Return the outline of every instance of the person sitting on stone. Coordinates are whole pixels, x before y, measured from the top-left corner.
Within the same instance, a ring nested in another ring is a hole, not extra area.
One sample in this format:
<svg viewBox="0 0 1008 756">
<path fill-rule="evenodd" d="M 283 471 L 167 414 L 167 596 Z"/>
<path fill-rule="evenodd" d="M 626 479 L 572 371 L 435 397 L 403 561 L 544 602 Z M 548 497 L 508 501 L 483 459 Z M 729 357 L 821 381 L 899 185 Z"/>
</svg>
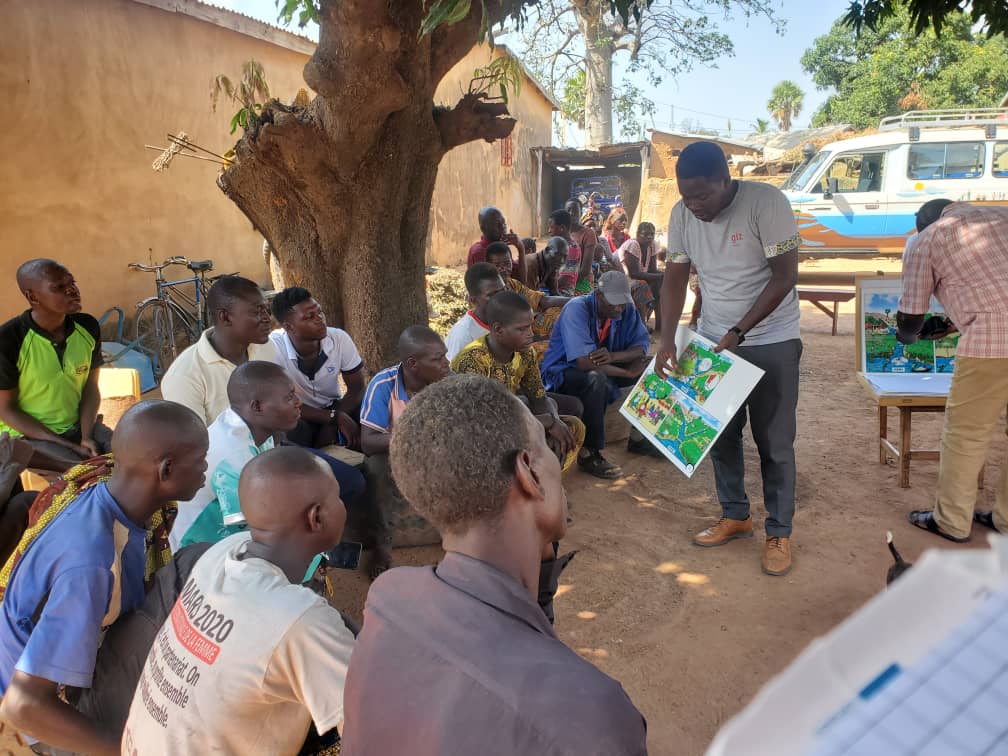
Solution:
<svg viewBox="0 0 1008 756">
<path fill-rule="evenodd" d="M 163 398 L 188 406 L 209 425 L 229 406 L 227 391 L 228 381 L 236 366 L 250 360 L 278 362 L 279 358 L 269 336 L 271 329 L 271 313 L 261 290 L 252 280 L 233 275 L 219 278 L 209 290 L 206 301 L 208 318 L 211 325 L 200 337 L 197 343 L 185 349 L 173 362 L 163 377 L 161 387 Z"/>
<path fill-rule="evenodd" d="M 618 398 L 621 388 L 634 385 L 648 364 L 647 353 L 650 343 L 649 334 L 633 304 L 627 277 L 619 271 L 609 271 L 600 277 L 598 290 L 588 296 L 575 298 L 565 306 L 555 327 L 541 368 L 546 390 L 579 397 L 584 407 L 582 418 L 586 427 L 586 438 L 577 463 L 582 469 L 600 478 L 612 479 L 623 476 L 620 469 L 601 456 L 605 443 L 605 414 L 607 406 Z M 662 455 L 635 429 L 631 429 L 628 451 L 655 456 Z"/>
<path fill-rule="evenodd" d="M 555 323 L 563 306 L 569 301 L 569 297 L 548 296 L 537 290 L 530 288 L 520 281 L 511 276 L 510 253 L 506 246 L 500 243 L 492 243 L 486 250 L 486 261 L 496 267 L 507 289 L 524 297 L 534 312 L 533 325 L 534 347 L 538 357 L 543 354 Z"/>
<path fill-rule="evenodd" d="M 566 210 L 557 210 L 550 215 L 548 232 L 551 237 L 558 236 L 566 240 L 568 248 L 566 258 L 558 273 L 558 289 L 560 295 L 568 297 L 589 293 L 592 289 L 593 280 L 592 267 L 594 251 L 590 250 L 586 253 L 573 239 L 570 233 L 572 218 Z"/>
<path fill-rule="evenodd" d="M 568 248 L 566 240 L 561 237 L 553 237 L 548 240 L 546 247 L 542 251 L 529 255 L 526 259 L 526 268 L 527 272 L 525 283 L 530 288 L 547 293 L 551 296 L 559 296 L 559 288 L 558 277 L 559 271 L 566 261 Z"/>
<path fill-rule="evenodd" d="M 112 451 L 115 461 L 110 478 L 81 492 L 49 521 L 43 516 L 24 537 L 32 540 L 3 571 L 6 582 L 0 614 L 0 717 L 19 731 L 54 748 L 90 754 L 120 754 L 120 733 L 102 731 L 65 701 L 60 688 L 90 688 L 103 628 L 143 602 L 147 544 L 146 521 L 171 501 L 190 499 L 202 484 L 206 468 L 207 430 L 198 417 L 183 406 L 165 401 L 143 401 L 130 408 L 120 420 L 112 438 Z"/>
<path fill-rule="evenodd" d="M 661 331 L 660 293 L 664 276 L 657 268 L 657 250 L 654 242 L 655 236 L 655 225 L 645 221 L 638 224 L 636 238 L 627 238 L 616 251 L 615 255 L 631 282 L 631 292 L 634 303 L 645 325 L 653 311 L 655 318 L 655 331 Z"/>
<path fill-rule="evenodd" d="M 367 482 L 371 531 L 376 535 L 372 538 L 362 537 L 362 545 L 367 549 L 365 571 L 373 578 L 388 568 L 392 562 L 389 547 L 391 536 L 387 531 L 383 509 L 391 501 L 401 501 L 402 497 L 392 477 L 388 458 L 391 435 L 395 422 L 411 399 L 428 386 L 448 376 L 450 370 L 446 347 L 438 334 L 426 326 L 417 325 L 405 329 L 399 338 L 398 347 L 399 363 L 381 371 L 372 378 L 366 391 L 361 413 L 362 449 L 367 456 L 364 468 Z"/>
<path fill-rule="evenodd" d="M 281 365 L 293 381 L 301 404 L 301 421 L 295 430 L 287 434 L 289 440 L 299 445 L 318 448 L 340 443 L 351 448 L 359 449 L 360 428 L 358 422 L 361 401 L 366 386 L 363 361 L 351 337 L 343 330 L 327 326 L 324 311 L 306 288 L 290 287 L 278 293 L 272 301 L 273 315 L 281 327 L 270 335 Z M 340 378 L 347 388 L 344 396 Z"/>
<path fill-rule="evenodd" d="M 501 242 L 516 248 L 519 257 L 513 263 L 512 275 L 524 281 L 526 274 L 525 265 L 526 249 L 523 243 L 515 233 L 510 230 L 502 212 L 494 207 L 485 207 L 479 213 L 478 220 L 482 235 L 480 240 L 471 245 L 467 257 L 467 269 L 477 263 L 485 261 L 485 252 L 490 243 Z"/>
<path fill-rule="evenodd" d="M 341 540 L 346 515 L 338 484 L 327 466 L 304 448 L 286 447 L 259 454 L 242 471 L 237 494 L 249 531 L 231 536 L 209 548 L 197 561 L 178 600 L 150 650 L 135 693 L 123 736 L 123 753 L 150 756 L 162 754 L 297 754 L 312 726 L 322 735 L 342 726 L 344 681 L 354 641 L 339 612 L 306 586 L 326 553 Z"/>
<path fill-rule="evenodd" d="M 284 433 L 295 428 L 300 418 L 301 404 L 293 382 L 281 367 L 272 362 L 250 361 L 241 364 L 231 374 L 227 388 L 230 404 L 209 427 L 209 450 L 207 456 L 207 474 L 205 484 L 190 500 L 179 502 L 178 513 L 170 534 L 172 550 L 198 542 L 217 542 L 227 536 L 244 530 L 246 526 L 240 510 L 237 491 L 240 472 L 256 456 L 279 445 Z"/>
<path fill-rule="evenodd" d="M 510 290 L 495 296 L 487 306 L 489 333 L 463 349 L 452 362 L 453 372 L 461 374 L 470 373 L 497 380 L 525 401 L 546 430 L 549 446 L 556 451 L 565 471 L 573 464 L 584 440 L 585 428 L 580 419 L 570 415 L 560 415 L 554 402 L 546 395 L 539 369 L 538 361 L 531 347 L 533 336 L 533 314 L 529 304 L 520 294 Z"/>
<path fill-rule="evenodd" d="M 102 363 L 100 326 L 93 316 L 81 312 L 81 294 L 72 274 L 57 261 L 39 258 L 24 262 L 16 272 L 17 285 L 29 304 L 28 310 L 0 326 L 0 432 L 27 439 L 35 450 L 29 466 L 63 473 L 77 462 L 108 451 L 111 431 L 100 422 L 98 375 Z"/>
<path fill-rule="evenodd" d="M 495 267 L 487 262 L 473 264 L 466 272 L 464 278 L 470 309 L 450 329 L 445 339 L 445 343 L 449 360 L 453 359 L 462 349 L 474 340 L 486 334 L 488 330 L 485 321 L 485 310 L 487 302 L 494 296 L 505 289 L 504 283 Z"/>
<path fill-rule="evenodd" d="M 452 376 L 421 391 L 398 419 L 391 443 L 392 468 L 405 496 L 441 532 L 445 556 L 437 566 L 392 569 L 379 578 L 368 593 L 363 626 L 350 661 L 344 693 L 347 726 L 342 745 L 345 756 L 385 756 L 389 754 L 480 754 L 484 756 L 594 754 L 641 756 L 646 753 L 646 722 L 619 685 L 558 640 L 542 608 L 542 589 L 554 575 L 540 560 L 566 532 L 567 507 L 558 459 L 548 448 L 542 425 L 502 384 L 476 375 Z"/>
</svg>

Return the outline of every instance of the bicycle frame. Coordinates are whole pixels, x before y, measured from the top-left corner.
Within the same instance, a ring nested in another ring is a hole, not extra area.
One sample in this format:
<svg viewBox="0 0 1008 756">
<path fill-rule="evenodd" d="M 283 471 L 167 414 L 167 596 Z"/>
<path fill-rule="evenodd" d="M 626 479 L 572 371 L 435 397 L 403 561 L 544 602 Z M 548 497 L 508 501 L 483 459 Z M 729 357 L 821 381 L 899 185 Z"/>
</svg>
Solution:
<svg viewBox="0 0 1008 756">
<path fill-rule="evenodd" d="M 194 312 L 197 333 L 201 333 L 207 326 L 204 310 L 205 302 L 204 290 L 206 285 L 205 274 L 200 273 L 184 279 L 166 280 L 161 271 L 157 271 L 156 282 L 157 298 L 169 301 L 174 301 L 185 309 L 191 307 Z M 190 284 L 194 284 L 195 296 L 191 297 L 180 289 Z"/>
</svg>

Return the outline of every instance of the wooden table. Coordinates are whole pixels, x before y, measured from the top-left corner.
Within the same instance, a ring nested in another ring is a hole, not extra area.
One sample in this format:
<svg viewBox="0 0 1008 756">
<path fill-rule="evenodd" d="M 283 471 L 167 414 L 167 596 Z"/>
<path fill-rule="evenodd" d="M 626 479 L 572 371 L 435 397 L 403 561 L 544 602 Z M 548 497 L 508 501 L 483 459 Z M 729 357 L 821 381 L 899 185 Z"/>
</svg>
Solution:
<svg viewBox="0 0 1008 756">
<path fill-rule="evenodd" d="M 899 469 L 899 487 L 910 488 L 910 461 L 915 460 L 925 460 L 936 461 L 940 460 L 940 451 L 932 450 L 912 449 L 912 418 L 914 413 L 944 413 L 948 396 L 940 395 L 901 395 L 879 394 L 867 379 L 860 373 L 856 376 L 869 394 L 878 403 L 879 419 L 879 460 L 881 464 L 887 464 L 889 458 L 894 459 Z M 891 406 L 899 410 L 899 435 L 896 445 L 888 439 L 888 410 Z M 978 480 L 978 487 L 983 489 L 983 478 L 984 472 L 982 468 Z"/>
<path fill-rule="evenodd" d="M 838 319 L 838 307 L 840 303 L 849 301 L 855 298 L 856 293 L 853 288 L 825 287 L 815 287 L 798 285 L 796 289 L 800 300 L 809 302 L 832 319 L 832 335 L 837 335 Z M 831 303 L 832 307 L 826 306 L 826 302 Z"/>
</svg>

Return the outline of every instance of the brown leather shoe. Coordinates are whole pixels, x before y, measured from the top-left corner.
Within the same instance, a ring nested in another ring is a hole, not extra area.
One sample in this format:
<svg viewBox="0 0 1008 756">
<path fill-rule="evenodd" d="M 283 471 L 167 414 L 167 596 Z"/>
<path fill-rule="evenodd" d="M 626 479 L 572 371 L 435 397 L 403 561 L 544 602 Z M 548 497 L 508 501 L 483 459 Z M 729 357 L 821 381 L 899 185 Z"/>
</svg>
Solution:
<svg viewBox="0 0 1008 756">
<path fill-rule="evenodd" d="M 703 547 L 714 547 L 723 545 L 734 539 L 751 537 L 754 531 L 751 516 L 742 521 L 721 517 L 715 525 L 695 535 L 693 539 L 694 544 Z"/>
<path fill-rule="evenodd" d="M 763 573 L 773 576 L 784 576 L 790 571 L 792 564 L 790 545 L 790 538 L 784 537 L 767 536 L 762 562 Z"/>
</svg>

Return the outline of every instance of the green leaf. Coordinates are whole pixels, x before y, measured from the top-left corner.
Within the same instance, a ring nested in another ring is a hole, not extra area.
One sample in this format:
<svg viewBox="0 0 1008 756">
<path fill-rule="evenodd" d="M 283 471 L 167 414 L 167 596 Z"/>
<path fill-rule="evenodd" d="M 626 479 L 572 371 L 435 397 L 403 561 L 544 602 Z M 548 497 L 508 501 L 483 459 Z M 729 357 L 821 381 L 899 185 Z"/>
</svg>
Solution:
<svg viewBox="0 0 1008 756">
<path fill-rule="evenodd" d="M 235 113 L 230 122 L 230 133 L 234 134 L 239 124 L 239 118 L 242 112 L 240 111 Z"/>
</svg>

